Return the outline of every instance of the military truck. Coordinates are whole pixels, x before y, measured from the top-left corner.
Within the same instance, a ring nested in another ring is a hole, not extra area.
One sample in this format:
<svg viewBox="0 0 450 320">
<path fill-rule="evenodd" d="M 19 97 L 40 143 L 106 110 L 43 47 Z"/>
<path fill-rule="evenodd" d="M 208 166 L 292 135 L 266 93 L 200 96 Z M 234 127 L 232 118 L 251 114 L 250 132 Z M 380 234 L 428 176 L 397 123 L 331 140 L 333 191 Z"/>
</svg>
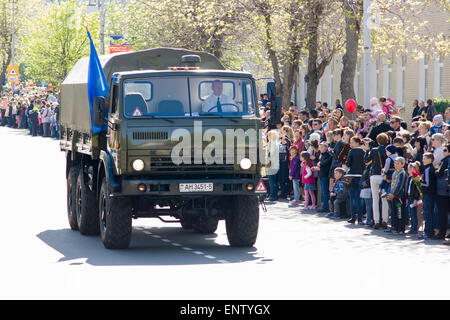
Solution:
<svg viewBox="0 0 450 320">
<path fill-rule="evenodd" d="M 260 176 L 260 144 L 245 138 L 248 132 L 259 131 L 260 121 L 258 117 L 255 83 L 251 74 L 226 70 L 217 58 L 207 53 L 173 48 L 158 48 L 141 51 L 100 56 L 100 61 L 110 88 L 108 97 L 94 97 L 92 116 L 89 104 L 87 86 L 89 58 L 79 60 L 61 85 L 60 149 L 66 153 L 67 211 L 70 227 L 84 235 L 100 235 L 105 247 L 109 249 L 128 248 L 132 233 L 132 220 L 139 218 L 158 218 L 165 222 L 179 222 L 183 228 L 204 234 L 215 233 L 219 220 L 225 220 L 227 236 L 230 246 L 252 246 L 257 238 L 259 219 L 259 192 L 264 192 Z M 107 125 L 107 129 L 93 135 L 93 125 Z M 218 161 L 206 161 L 201 151 L 209 150 L 211 156 Z M 221 148 L 207 148 L 213 142 L 222 142 Z M 220 102 L 212 95 L 221 88 Z M 233 161 L 219 161 L 226 153 Z M 256 151 L 258 157 L 252 161 L 248 156 Z M 232 137 L 226 130 L 234 130 Z"/>
</svg>

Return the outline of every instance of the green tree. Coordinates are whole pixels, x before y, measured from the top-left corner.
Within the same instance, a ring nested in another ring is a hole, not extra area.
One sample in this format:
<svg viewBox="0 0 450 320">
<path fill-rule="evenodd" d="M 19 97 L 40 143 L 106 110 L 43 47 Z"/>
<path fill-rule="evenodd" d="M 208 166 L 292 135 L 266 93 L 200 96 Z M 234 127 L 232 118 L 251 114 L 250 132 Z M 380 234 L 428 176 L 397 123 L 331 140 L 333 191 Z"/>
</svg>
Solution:
<svg viewBox="0 0 450 320">
<path fill-rule="evenodd" d="M 0 3 L 0 50 L 0 90 L 2 89 L 3 83 L 6 79 L 6 75 L 7 67 L 10 64 L 12 55 L 12 36 L 11 21 L 9 12 L 10 6 L 8 5 L 9 1 L 5 0 L 1 0 Z"/>
<path fill-rule="evenodd" d="M 99 27 L 98 13 L 86 15 L 85 6 L 80 6 L 76 0 L 68 0 L 70 1 L 59 3 L 47 4 L 47 10 L 37 17 L 29 20 L 28 27 L 28 33 L 22 37 L 23 58 L 26 62 L 27 66 L 25 72 L 30 78 L 37 79 L 53 83 L 59 85 L 64 79 L 75 63 L 81 58 L 89 55 L 89 42 L 84 24 L 87 24 L 93 39 L 98 39 Z"/>
<path fill-rule="evenodd" d="M 114 34 L 123 34 L 126 40 L 133 43 L 136 49 L 144 49 L 156 47 L 176 47 L 209 52 L 219 58 L 228 67 L 236 68 L 236 60 L 226 52 L 240 47 L 239 42 L 243 40 L 239 36 L 245 34 L 241 31 L 245 22 L 244 8 L 238 0 L 221 1 L 217 0 L 172 0 L 160 1 L 132 0 L 123 5 L 111 4 L 107 9 L 107 33 Z"/>
</svg>

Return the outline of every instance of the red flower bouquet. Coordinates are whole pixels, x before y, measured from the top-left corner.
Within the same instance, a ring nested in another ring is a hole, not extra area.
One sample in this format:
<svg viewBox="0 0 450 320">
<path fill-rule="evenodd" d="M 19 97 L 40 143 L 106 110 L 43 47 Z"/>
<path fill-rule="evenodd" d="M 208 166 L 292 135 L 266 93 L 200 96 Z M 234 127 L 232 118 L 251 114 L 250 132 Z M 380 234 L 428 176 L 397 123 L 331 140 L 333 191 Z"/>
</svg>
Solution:
<svg viewBox="0 0 450 320">
<path fill-rule="evenodd" d="M 413 181 L 417 187 L 420 194 L 421 197 L 423 195 L 420 186 L 420 182 L 421 178 L 419 170 L 416 169 L 412 171 L 412 177 Z"/>
</svg>

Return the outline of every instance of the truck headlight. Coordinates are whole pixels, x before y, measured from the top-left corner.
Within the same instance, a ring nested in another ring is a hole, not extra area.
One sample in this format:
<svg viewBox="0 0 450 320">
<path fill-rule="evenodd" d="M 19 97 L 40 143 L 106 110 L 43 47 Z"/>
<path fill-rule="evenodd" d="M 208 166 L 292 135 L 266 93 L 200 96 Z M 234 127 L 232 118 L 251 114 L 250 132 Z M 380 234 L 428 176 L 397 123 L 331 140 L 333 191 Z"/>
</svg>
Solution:
<svg viewBox="0 0 450 320">
<path fill-rule="evenodd" d="M 240 161 L 240 165 L 241 169 L 246 170 L 250 169 L 252 163 L 250 159 L 246 158 L 244 158 Z"/>
<path fill-rule="evenodd" d="M 135 171 L 142 171 L 144 168 L 144 161 L 140 159 L 137 159 L 132 162 L 132 166 Z"/>
</svg>

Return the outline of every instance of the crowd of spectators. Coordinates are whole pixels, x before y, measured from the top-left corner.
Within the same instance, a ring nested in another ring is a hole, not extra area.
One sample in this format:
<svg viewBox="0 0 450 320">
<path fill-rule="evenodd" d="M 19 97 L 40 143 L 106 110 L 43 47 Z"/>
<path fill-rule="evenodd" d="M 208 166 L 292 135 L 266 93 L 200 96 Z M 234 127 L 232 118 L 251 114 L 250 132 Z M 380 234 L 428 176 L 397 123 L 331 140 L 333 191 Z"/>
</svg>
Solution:
<svg viewBox="0 0 450 320">
<path fill-rule="evenodd" d="M 59 118 L 60 110 L 56 94 L 54 94 L 46 88 L 38 88 L 20 84 L 13 88 L 5 89 L 0 97 L 0 126 L 5 126 L 18 129 L 28 129 L 30 135 L 35 136 L 49 137 L 58 139 L 60 134 L 59 129 Z"/>
<path fill-rule="evenodd" d="M 372 98 L 370 108 L 357 107 L 353 115 L 345 111 L 339 100 L 335 100 L 335 107 L 329 107 L 327 103 L 317 102 L 314 108 L 297 108 L 292 101 L 288 108 L 282 107 L 280 122 L 269 113 L 275 113 L 266 95 L 262 95 L 258 103 L 263 127 L 266 134 L 264 141 L 267 155 L 267 163 L 265 170 L 268 180 L 268 201 L 280 201 L 290 199 L 290 206 L 299 206 L 302 213 L 321 212 L 333 219 L 346 219 L 348 223 L 361 225 L 398 235 L 407 234 L 420 239 L 438 239 L 450 244 L 446 234 L 449 223 L 449 203 L 450 199 L 449 178 L 450 152 L 450 107 L 442 114 L 436 111 L 430 98 L 427 103 L 415 101 L 410 127 L 402 118 L 392 100 L 384 97 Z"/>
</svg>

